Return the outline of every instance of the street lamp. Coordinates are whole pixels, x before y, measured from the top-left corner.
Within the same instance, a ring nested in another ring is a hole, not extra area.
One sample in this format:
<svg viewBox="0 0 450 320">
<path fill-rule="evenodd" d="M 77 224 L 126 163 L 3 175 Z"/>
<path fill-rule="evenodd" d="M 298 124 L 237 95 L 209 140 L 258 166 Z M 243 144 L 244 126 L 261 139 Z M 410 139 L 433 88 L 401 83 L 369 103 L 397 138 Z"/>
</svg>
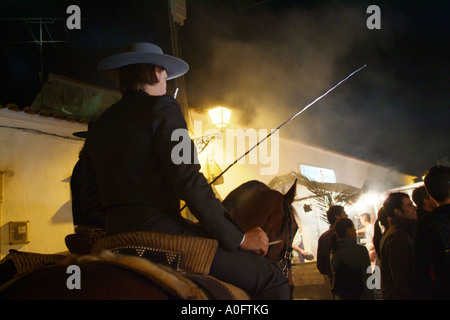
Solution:
<svg viewBox="0 0 450 320">
<path fill-rule="evenodd" d="M 212 123 L 215 127 L 221 131 L 222 131 L 229 125 L 230 121 L 231 114 L 231 110 L 227 108 L 222 106 L 219 106 L 209 110 L 209 114 L 212 121 Z"/>
<path fill-rule="evenodd" d="M 197 153 L 201 153 L 208 145 L 214 139 L 222 134 L 224 130 L 230 123 L 231 114 L 231 110 L 227 108 L 222 106 L 218 106 L 209 110 L 209 114 L 213 125 L 220 131 L 212 134 L 205 135 L 201 137 L 195 138 L 193 140 L 197 148 Z"/>
</svg>

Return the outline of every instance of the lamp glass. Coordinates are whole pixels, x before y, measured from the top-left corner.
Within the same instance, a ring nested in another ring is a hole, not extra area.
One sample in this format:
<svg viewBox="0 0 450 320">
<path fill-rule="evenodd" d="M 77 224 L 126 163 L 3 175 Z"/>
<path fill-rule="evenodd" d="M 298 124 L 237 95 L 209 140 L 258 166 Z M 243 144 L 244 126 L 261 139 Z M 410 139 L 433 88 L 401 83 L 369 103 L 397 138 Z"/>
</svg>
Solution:
<svg viewBox="0 0 450 320">
<path fill-rule="evenodd" d="M 231 110 L 227 108 L 222 106 L 219 106 L 209 110 L 209 114 L 211 119 L 214 126 L 220 130 L 221 130 L 228 126 L 230 122 L 231 114 Z"/>
</svg>

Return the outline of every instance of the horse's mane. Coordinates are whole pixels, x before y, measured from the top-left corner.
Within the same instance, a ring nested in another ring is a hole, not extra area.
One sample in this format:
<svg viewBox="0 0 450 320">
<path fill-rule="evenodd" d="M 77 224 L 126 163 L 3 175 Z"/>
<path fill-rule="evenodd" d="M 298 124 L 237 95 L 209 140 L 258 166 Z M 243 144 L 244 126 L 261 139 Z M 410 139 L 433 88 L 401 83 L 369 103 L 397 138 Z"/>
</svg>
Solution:
<svg viewBox="0 0 450 320">
<path fill-rule="evenodd" d="M 225 207 L 229 209 L 234 207 L 237 205 L 237 201 L 245 198 L 245 194 L 246 194 L 255 190 L 259 188 L 259 189 L 263 188 L 264 189 L 270 189 L 267 185 L 259 181 L 255 180 L 251 180 L 249 181 L 244 183 L 229 193 L 227 197 L 222 202 Z"/>
</svg>

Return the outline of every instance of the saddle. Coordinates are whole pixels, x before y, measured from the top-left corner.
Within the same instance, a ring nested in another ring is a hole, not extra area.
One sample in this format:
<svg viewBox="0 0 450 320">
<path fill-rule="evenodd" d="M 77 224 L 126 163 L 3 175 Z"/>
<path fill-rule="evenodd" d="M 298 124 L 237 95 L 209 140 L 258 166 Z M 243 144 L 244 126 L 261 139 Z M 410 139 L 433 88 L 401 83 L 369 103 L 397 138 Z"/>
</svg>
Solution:
<svg viewBox="0 0 450 320">
<path fill-rule="evenodd" d="M 151 262 L 162 268 L 167 272 L 176 272 L 177 277 L 181 276 L 196 284 L 207 292 L 210 298 L 220 300 L 246 300 L 250 299 L 249 295 L 239 288 L 231 284 L 226 283 L 208 275 L 218 244 L 217 240 L 191 236 L 170 234 L 155 232 L 129 232 L 107 237 L 97 242 L 92 249 L 93 254 L 101 254 L 106 250 L 118 255 L 139 257 Z"/>
<path fill-rule="evenodd" d="M 45 255 L 33 253 L 12 252 L 6 257 L 16 265 L 16 278 L 37 268 L 54 264 L 61 264 L 65 265 L 81 263 L 87 263 L 96 261 L 121 265 L 133 271 L 143 274 L 150 280 L 162 287 L 173 296 L 180 299 L 195 300 L 213 299 L 218 300 L 249 300 L 250 296 L 243 290 L 231 284 L 226 283 L 208 275 L 213 258 L 218 245 L 217 240 L 183 235 L 176 235 L 152 232 L 134 232 L 121 234 L 100 239 L 95 242 L 77 235 L 69 235 L 66 239 L 66 243 L 71 240 L 72 248 L 78 248 L 70 256 L 52 255 Z M 89 247 L 91 252 L 87 253 Z"/>
<path fill-rule="evenodd" d="M 137 256 L 145 258 L 156 263 L 170 267 L 176 270 L 182 270 L 202 274 L 208 274 L 215 253 L 218 245 L 217 240 L 191 236 L 170 234 L 155 232 L 129 232 L 107 237 L 99 241 L 93 246 L 92 253 L 96 254 L 104 250 L 108 250 L 114 253 Z"/>
</svg>

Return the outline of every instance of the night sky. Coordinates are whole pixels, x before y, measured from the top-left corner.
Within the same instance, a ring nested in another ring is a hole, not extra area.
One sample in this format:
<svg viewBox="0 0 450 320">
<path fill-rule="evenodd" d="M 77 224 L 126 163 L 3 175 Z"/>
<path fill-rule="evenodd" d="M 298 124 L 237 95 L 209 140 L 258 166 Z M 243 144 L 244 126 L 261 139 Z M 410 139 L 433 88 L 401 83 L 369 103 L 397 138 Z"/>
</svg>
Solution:
<svg viewBox="0 0 450 320">
<path fill-rule="evenodd" d="M 367 64 L 364 69 L 282 129 L 279 136 L 294 138 L 396 169 L 402 172 L 418 176 L 438 162 L 448 166 L 450 149 L 449 66 L 449 1 L 363 1 L 203 0 L 187 0 L 187 19 L 179 31 L 183 59 L 189 63 L 190 70 L 185 77 L 189 107 L 205 109 L 217 104 L 225 104 L 233 110 L 233 122 L 255 128 L 275 128 L 357 68 Z M 44 29 L 43 39 L 66 42 L 43 45 L 44 76 L 50 72 L 108 88 L 116 88 L 115 84 L 101 77 L 96 71 L 96 64 L 105 56 L 118 52 L 129 43 L 138 41 L 153 42 L 171 54 L 167 0 L 145 1 L 3 1 L 0 5 L 0 17 L 5 18 L 61 18 Z M 38 25 L 19 20 L 2 19 L 0 31 L 0 66 L 2 82 L 0 100 L 1 104 L 14 103 L 22 107 L 30 105 L 40 89 L 39 77 L 40 65 L 38 45 L 25 42 L 39 36 Z M 66 30 L 67 6 L 77 4 L 81 10 L 81 30 Z M 381 29 L 369 30 L 365 24 L 370 15 L 365 11 L 369 5 L 378 5 L 381 11 Z"/>
</svg>

